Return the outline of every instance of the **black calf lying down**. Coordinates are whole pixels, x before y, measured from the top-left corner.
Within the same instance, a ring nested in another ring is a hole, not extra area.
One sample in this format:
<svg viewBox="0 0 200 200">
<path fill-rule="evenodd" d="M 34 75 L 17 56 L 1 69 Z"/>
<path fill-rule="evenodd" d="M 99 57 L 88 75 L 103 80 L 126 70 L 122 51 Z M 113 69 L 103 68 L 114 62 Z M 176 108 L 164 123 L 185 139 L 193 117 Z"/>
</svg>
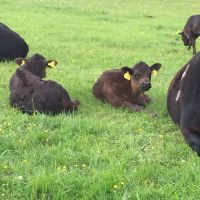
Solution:
<svg viewBox="0 0 200 200">
<path fill-rule="evenodd" d="M 10 29 L 5 25 L 1 23 L 0 24 L 0 61 L 8 60 L 12 60 L 18 57 L 26 57 L 27 54 L 29 50 L 28 46 L 22 37 L 15 32 Z"/>
<path fill-rule="evenodd" d="M 175 123 L 179 124 L 186 141 L 191 147 L 195 151 L 197 152 L 198 156 L 200 156 L 200 76 L 200 53 L 197 53 L 188 63 L 179 70 L 173 79 L 170 85 L 168 92 L 168 97 L 167 101 L 168 111 L 172 118 Z"/>
<path fill-rule="evenodd" d="M 46 60 L 42 55 L 36 54 L 29 59 L 19 58 L 15 59 L 16 63 L 22 67 L 17 69 L 15 74 L 13 76 L 10 81 L 10 102 L 11 106 L 19 108 L 23 113 L 33 114 L 36 110 L 41 113 L 50 114 L 54 115 L 63 112 L 72 112 L 78 109 L 79 101 L 72 101 L 67 91 L 59 84 L 53 81 L 49 80 L 48 81 L 42 80 L 46 75 L 46 67 L 54 67 L 58 62 L 54 60 Z"/>
</svg>

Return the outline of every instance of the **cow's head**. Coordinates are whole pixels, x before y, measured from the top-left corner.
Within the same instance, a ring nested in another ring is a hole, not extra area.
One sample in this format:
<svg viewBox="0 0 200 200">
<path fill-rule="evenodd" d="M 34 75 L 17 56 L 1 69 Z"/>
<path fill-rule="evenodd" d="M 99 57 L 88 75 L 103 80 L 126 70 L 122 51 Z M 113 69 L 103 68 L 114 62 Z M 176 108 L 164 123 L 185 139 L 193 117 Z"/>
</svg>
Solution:
<svg viewBox="0 0 200 200">
<path fill-rule="evenodd" d="M 183 33 L 185 32 L 180 32 L 179 34 L 181 35 L 183 42 L 185 46 L 189 46 L 189 41 L 188 37 Z"/>
<path fill-rule="evenodd" d="M 129 79 L 131 82 L 132 89 L 136 92 L 141 92 L 149 90 L 151 87 L 151 76 L 153 71 L 159 71 L 161 64 L 160 63 L 156 63 L 151 66 L 151 67 L 147 65 L 147 64 L 143 62 L 139 62 L 132 68 L 126 67 L 122 67 L 121 70 L 124 74 L 124 78 Z"/>
<path fill-rule="evenodd" d="M 31 58 L 27 59 L 26 58 L 22 58 L 20 57 L 15 59 L 15 62 L 24 69 L 31 72 L 32 73 L 41 78 L 44 78 L 46 75 L 46 67 L 50 67 L 51 68 L 57 65 L 57 61 L 53 60 L 46 60 L 42 55 L 38 54 L 34 54 Z"/>
</svg>

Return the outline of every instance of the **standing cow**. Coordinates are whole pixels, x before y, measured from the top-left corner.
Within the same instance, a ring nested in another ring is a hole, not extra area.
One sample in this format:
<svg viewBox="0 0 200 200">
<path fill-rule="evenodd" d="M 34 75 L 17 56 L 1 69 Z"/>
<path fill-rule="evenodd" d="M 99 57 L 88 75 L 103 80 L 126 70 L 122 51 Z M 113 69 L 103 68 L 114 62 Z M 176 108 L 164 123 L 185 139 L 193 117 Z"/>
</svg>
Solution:
<svg viewBox="0 0 200 200">
<path fill-rule="evenodd" d="M 193 54 L 196 54 L 196 40 L 200 35 L 200 15 L 196 15 L 189 17 L 185 26 L 182 32 L 178 33 L 182 36 L 182 39 L 184 43 L 185 46 L 188 46 L 188 50 L 190 50 L 192 46 L 193 48 Z"/>
<path fill-rule="evenodd" d="M 51 60 L 46 60 L 42 55 L 36 54 L 29 59 L 19 58 L 15 59 L 16 63 L 21 67 L 16 70 L 16 73 L 12 77 L 10 81 L 10 102 L 11 106 L 19 108 L 23 113 L 33 114 L 36 110 L 41 113 L 54 115 L 63 112 L 67 113 L 75 111 L 78 109 L 79 101 L 72 101 L 68 93 L 61 85 L 54 81 L 48 80 L 42 80 L 46 75 L 46 67 L 54 67 L 57 63 L 57 61 Z"/>
<path fill-rule="evenodd" d="M 181 130 L 186 141 L 191 147 L 195 151 L 197 152 L 198 156 L 200 156 L 200 53 L 197 53 L 190 61 L 179 70 L 173 79 L 170 85 L 168 92 L 167 103 L 168 111 L 174 122 L 180 126 Z"/>
<path fill-rule="evenodd" d="M 145 95 L 145 91 L 149 90 L 151 87 L 151 75 L 154 70 L 158 71 L 162 65 L 158 63 L 153 64 L 150 68 L 147 64 L 143 62 L 138 62 L 135 66 L 131 68 L 127 67 L 123 67 L 120 69 L 108 70 L 104 72 L 93 86 L 93 95 L 100 100 L 104 100 L 111 104 L 112 106 L 117 107 L 124 107 L 129 109 L 132 111 L 141 111 L 145 105 L 151 102 L 150 96 Z"/>
<path fill-rule="evenodd" d="M 27 44 L 21 36 L 20 38 L 20 35 L 13 31 L 5 25 L 1 23 L 0 24 L 0 61 L 11 60 L 12 60 L 18 57 L 26 57 L 29 50 L 29 48 Z"/>
</svg>

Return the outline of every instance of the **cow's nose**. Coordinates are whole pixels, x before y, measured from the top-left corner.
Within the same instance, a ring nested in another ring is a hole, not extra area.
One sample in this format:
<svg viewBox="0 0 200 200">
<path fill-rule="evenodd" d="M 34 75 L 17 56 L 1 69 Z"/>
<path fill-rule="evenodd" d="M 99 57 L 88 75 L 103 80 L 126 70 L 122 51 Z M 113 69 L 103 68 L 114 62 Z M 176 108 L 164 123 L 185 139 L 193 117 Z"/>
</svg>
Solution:
<svg viewBox="0 0 200 200">
<path fill-rule="evenodd" d="M 150 89 L 151 87 L 151 83 L 147 82 L 149 83 L 145 82 L 141 84 L 140 88 L 144 91 L 146 91 Z"/>
</svg>

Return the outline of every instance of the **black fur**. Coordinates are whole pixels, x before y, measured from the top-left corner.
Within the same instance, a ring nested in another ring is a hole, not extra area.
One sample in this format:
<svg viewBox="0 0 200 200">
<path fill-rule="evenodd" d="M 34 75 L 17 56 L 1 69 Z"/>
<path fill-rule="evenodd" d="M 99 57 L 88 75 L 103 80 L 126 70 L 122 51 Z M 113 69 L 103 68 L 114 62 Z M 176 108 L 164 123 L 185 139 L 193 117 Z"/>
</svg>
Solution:
<svg viewBox="0 0 200 200">
<path fill-rule="evenodd" d="M 200 53 L 197 53 L 187 64 L 183 66 L 183 68 L 179 70 L 173 79 L 170 85 L 168 92 L 168 97 L 167 102 L 168 110 L 174 122 L 181 126 L 180 127 L 187 143 L 190 145 L 193 150 L 197 152 L 198 156 L 200 156 L 200 109 L 199 111 L 200 105 L 200 80 L 199 76 L 200 72 Z"/>
<path fill-rule="evenodd" d="M 11 106 L 19 108 L 23 113 L 33 114 L 36 110 L 41 113 L 50 114 L 54 115 L 63 112 L 72 112 L 78 109 L 79 101 L 72 101 L 70 97 L 68 92 L 59 84 L 54 81 L 49 80 L 47 81 L 41 79 L 46 76 L 46 67 L 48 67 L 48 63 L 52 62 L 52 60 L 48 61 L 42 56 L 36 53 L 34 56 L 26 60 L 26 63 L 16 70 L 16 72 L 13 76 L 10 81 L 10 102 Z M 19 64 L 20 57 L 15 61 Z"/>
<path fill-rule="evenodd" d="M 5 25 L 1 23 L 0 24 L 0 61 L 11 60 L 12 60 L 18 57 L 26 57 L 29 50 L 29 48 L 27 44 L 24 40 L 20 35 L 13 31 Z"/>
</svg>

